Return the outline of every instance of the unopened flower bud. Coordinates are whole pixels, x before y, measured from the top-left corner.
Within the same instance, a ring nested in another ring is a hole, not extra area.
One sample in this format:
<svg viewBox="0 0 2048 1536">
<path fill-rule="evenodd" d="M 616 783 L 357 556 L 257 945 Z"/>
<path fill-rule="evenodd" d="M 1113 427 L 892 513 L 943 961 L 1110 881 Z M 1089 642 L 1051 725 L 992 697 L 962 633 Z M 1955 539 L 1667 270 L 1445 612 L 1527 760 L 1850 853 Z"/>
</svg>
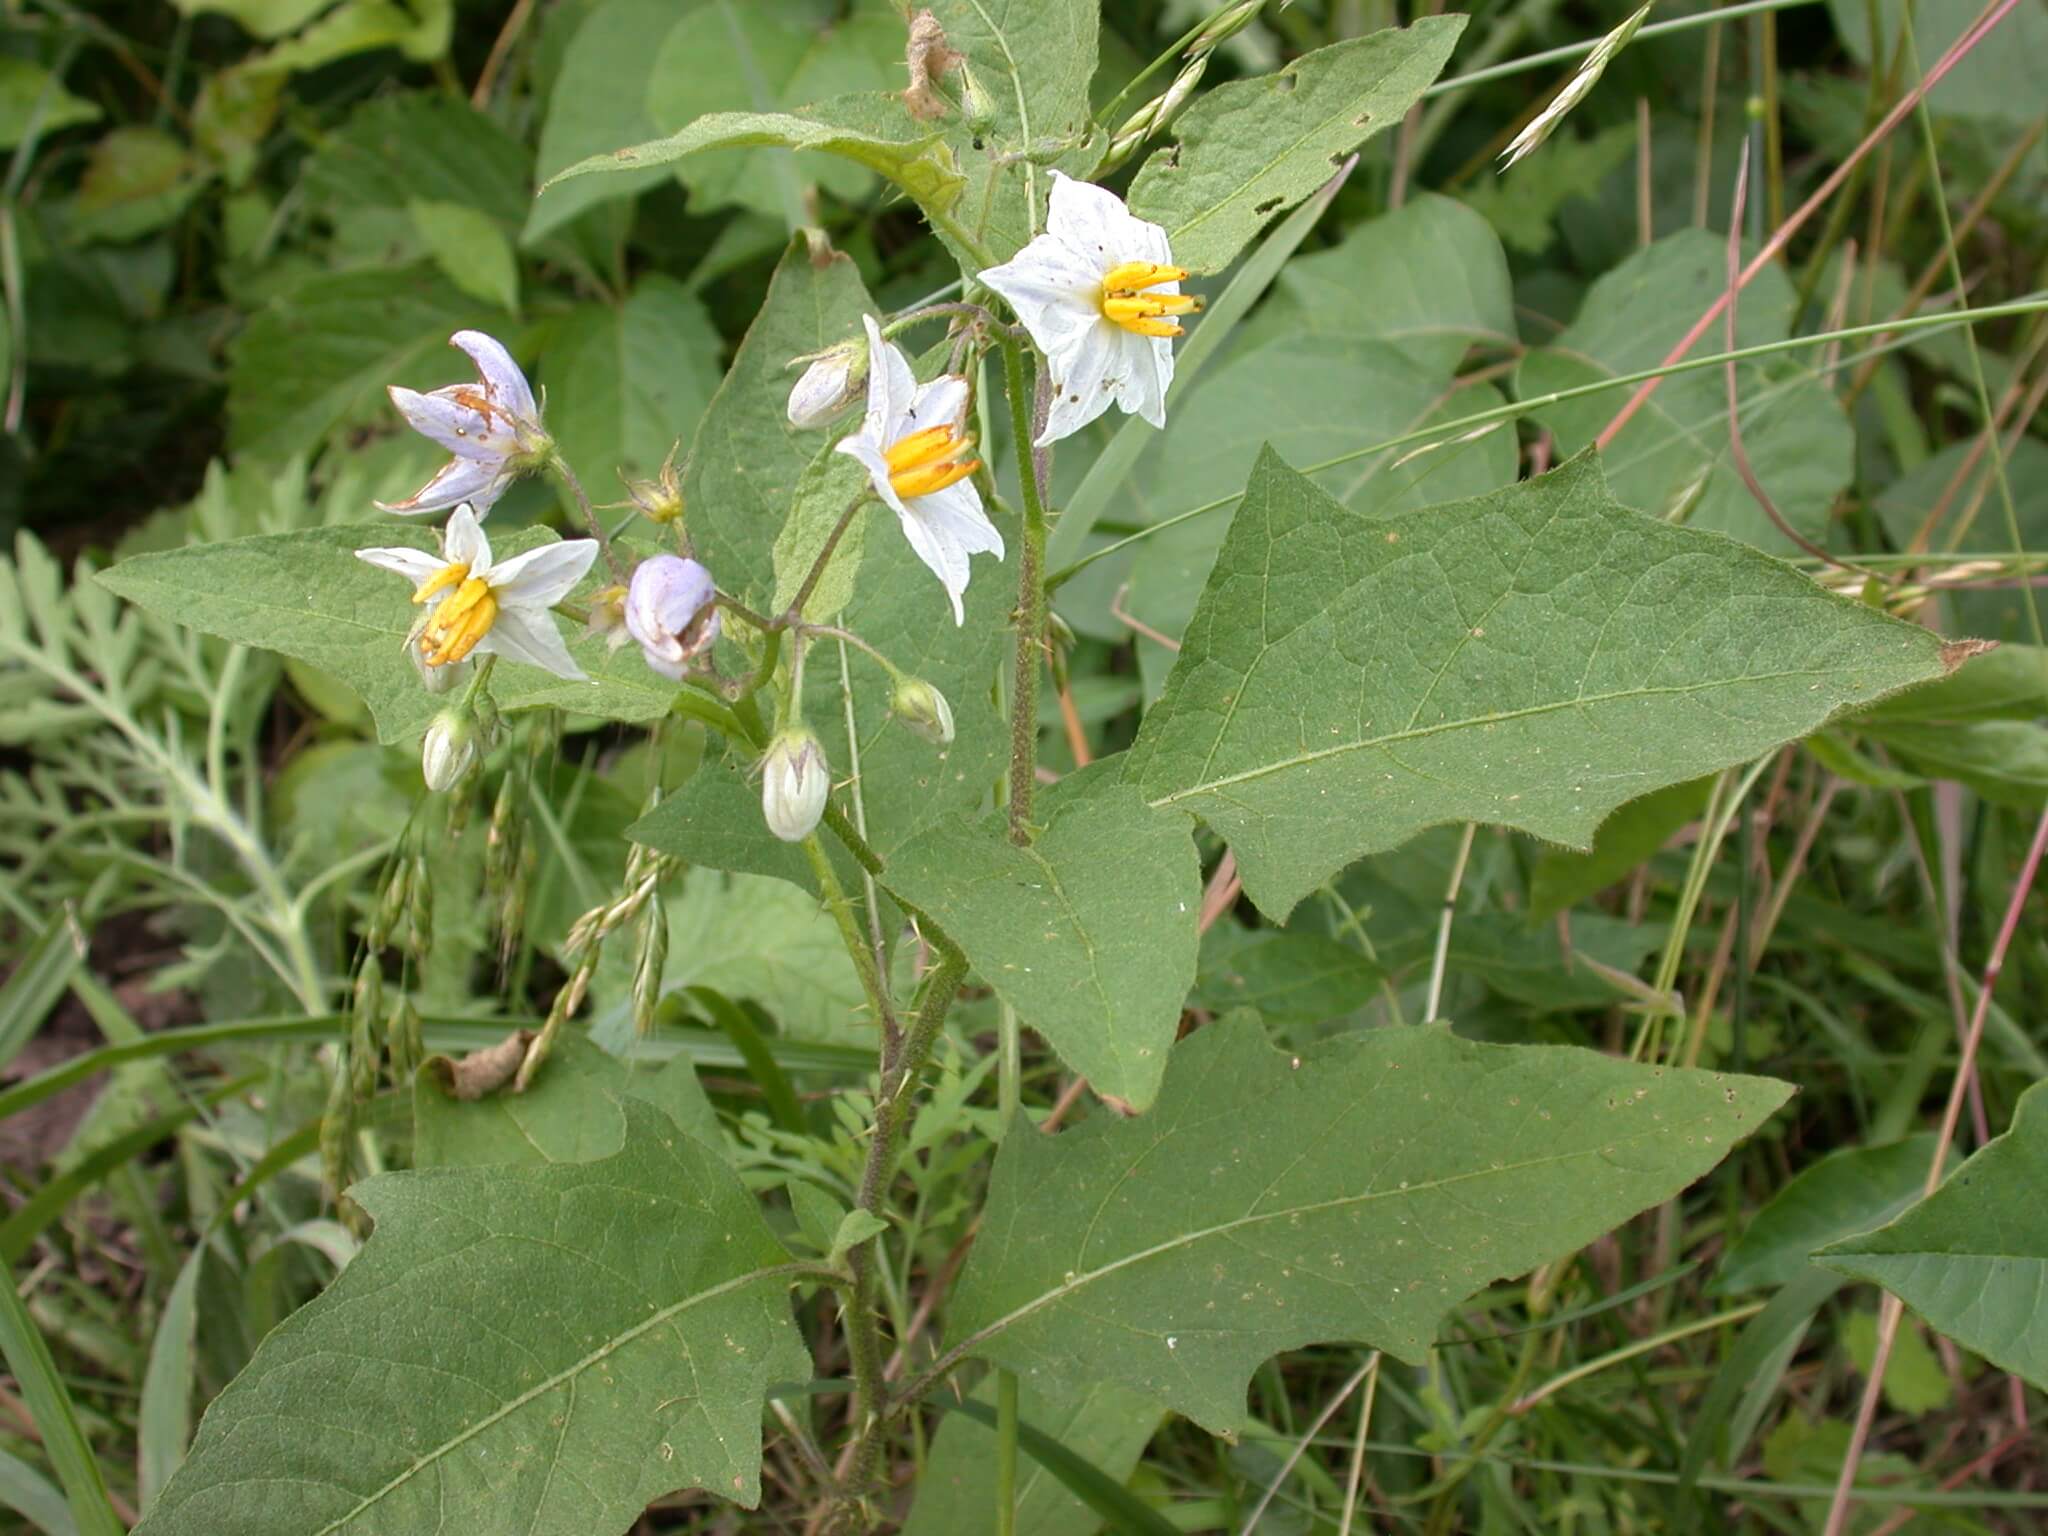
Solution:
<svg viewBox="0 0 2048 1536">
<path fill-rule="evenodd" d="M 958 86 L 963 122 L 974 133 L 985 133 L 995 125 L 996 115 L 994 99 L 962 56 L 955 68 L 959 77 Z"/>
<path fill-rule="evenodd" d="M 868 350 L 864 340 L 849 340 L 823 352 L 796 358 L 791 365 L 806 361 L 809 365 L 790 392 L 786 414 L 792 425 L 803 431 L 826 427 L 863 395 L 868 365 Z"/>
<path fill-rule="evenodd" d="M 905 677 L 899 680 L 893 693 L 890 706 L 891 712 L 916 734 L 939 746 L 949 746 L 954 739 L 955 729 L 952 711 L 944 695 L 931 684 L 921 679 Z"/>
<path fill-rule="evenodd" d="M 434 793 L 445 792 L 460 783 L 477 763 L 479 729 L 474 716 L 465 709 L 449 709 L 437 716 L 427 730 L 422 747 L 422 768 L 427 788 Z"/>
<path fill-rule="evenodd" d="M 677 441 L 669 451 L 654 479 L 624 479 L 627 493 L 633 505 L 650 520 L 662 524 L 670 523 L 681 517 L 684 510 L 684 498 L 675 459 L 680 446 Z"/>
<path fill-rule="evenodd" d="M 720 626 L 713 578 L 705 567 L 693 559 L 661 554 L 642 561 L 634 570 L 624 604 L 624 623 L 627 633 L 639 643 L 649 668 L 680 682 L 716 640 Z"/>
<path fill-rule="evenodd" d="M 800 725 L 785 729 L 772 740 L 762 760 L 764 820 L 772 833 L 785 842 L 800 842 L 812 834 L 821 818 L 830 788 L 829 768 L 821 745 L 815 735 Z"/>
</svg>

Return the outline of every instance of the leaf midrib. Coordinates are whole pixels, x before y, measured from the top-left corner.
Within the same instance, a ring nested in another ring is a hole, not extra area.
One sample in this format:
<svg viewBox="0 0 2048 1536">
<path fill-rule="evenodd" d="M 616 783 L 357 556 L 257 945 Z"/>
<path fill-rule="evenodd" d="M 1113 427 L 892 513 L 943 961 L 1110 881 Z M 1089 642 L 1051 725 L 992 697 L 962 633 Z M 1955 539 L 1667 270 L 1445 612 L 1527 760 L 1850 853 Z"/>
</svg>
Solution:
<svg viewBox="0 0 2048 1536">
<path fill-rule="evenodd" d="M 801 1274 L 805 1266 L 787 1265 L 752 1271 L 724 1282 L 659 1311 L 616 1336 L 580 1360 L 514 1398 L 422 1456 L 379 1489 L 361 1499 L 355 1507 L 313 1532 L 311 1536 L 332 1536 L 425 1469 L 533 1401 L 579 1379 L 581 1375 L 649 1331 L 663 1325 L 693 1307 L 754 1284 L 786 1274 Z"/>
<path fill-rule="evenodd" d="M 1154 810 L 1200 794 L 1212 793 L 1281 772 L 1360 751 L 1367 751 L 1450 732 L 1525 719 L 1574 708 L 1660 696 L 1679 696 L 1744 685 L 1835 675 L 1827 669 L 1792 669 L 1673 686 L 1636 688 L 1570 698 L 1487 715 L 1477 715 L 1389 733 L 1300 754 L 1229 775 L 1192 784 L 1146 802 Z"/>
</svg>

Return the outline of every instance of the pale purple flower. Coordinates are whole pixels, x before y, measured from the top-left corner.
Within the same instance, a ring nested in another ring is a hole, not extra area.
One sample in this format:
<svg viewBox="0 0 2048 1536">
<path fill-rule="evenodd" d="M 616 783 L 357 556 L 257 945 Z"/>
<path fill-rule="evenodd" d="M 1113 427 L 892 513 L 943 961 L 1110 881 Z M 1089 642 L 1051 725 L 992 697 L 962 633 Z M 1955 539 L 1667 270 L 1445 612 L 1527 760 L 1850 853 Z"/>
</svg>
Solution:
<svg viewBox="0 0 2048 1536">
<path fill-rule="evenodd" d="M 468 354 L 478 370 L 479 380 L 421 393 L 394 384 L 387 391 L 394 405 L 412 428 L 451 452 L 453 456 L 414 496 L 396 503 L 376 503 L 382 510 L 409 515 L 429 514 L 468 502 L 481 519 L 515 479 L 544 463 L 552 445 L 541 425 L 539 409 L 527 380 L 504 346 L 486 333 L 468 330 L 455 332 L 450 343 Z"/>
<path fill-rule="evenodd" d="M 624 603 L 624 625 L 627 633 L 640 644 L 646 664 L 654 671 L 680 682 L 717 639 L 720 626 L 713 579 L 707 569 L 695 560 L 671 555 L 657 555 L 642 561 L 634 570 Z"/>
</svg>

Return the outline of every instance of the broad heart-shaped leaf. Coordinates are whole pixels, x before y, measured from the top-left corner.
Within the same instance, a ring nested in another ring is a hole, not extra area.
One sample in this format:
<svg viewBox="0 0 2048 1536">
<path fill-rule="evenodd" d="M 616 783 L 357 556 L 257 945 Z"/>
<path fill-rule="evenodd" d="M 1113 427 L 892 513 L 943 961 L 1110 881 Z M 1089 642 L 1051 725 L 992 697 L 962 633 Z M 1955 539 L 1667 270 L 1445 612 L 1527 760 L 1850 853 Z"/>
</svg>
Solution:
<svg viewBox="0 0 2048 1536">
<path fill-rule="evenodd" d="M 1886 1226 L 1832 1244 L 1813 1255 L 1820 1265 L 1884 1286 L 1934 1328 L 1995 1363 L 2048 1391 L 2048 1315 L 2041 1302 L 2048 1288 L 2048 1090 L 2046 1081 L 2021 1095 L 2011 1127 L 1968 1160 L 1938 1189 Z"/>
<path fill-rule="evenodd" d="M 257 311 L 231 346 L 232 368 L 229 391 L 229 439 L 234 452 L 276 462 L 317 447 L 336 429 L 389 414 L 384 387 L 397 380 L 416 380 L 423 369 L 443 369 L 438 356 L 448 352 L 448 336 L 460 328 L 501 325 L 502 312 L 462 294 L 431 264 L 311 277 Z"/>
<path fill-rule="evenodd" d="M 1658 366 L 1684 331 L 1726 288 L 1725 242 L 1697 228 L 1672 235 L 1631 256 L 1591 285 L 1573 325 L 1547 347 L 1528 353 L 1516 375 L 1515 392 L 1524 399 Z M 1708 369 L 1668 377 L 1606 451 L 1606 472 L 1617 496 L 1651 514 L 1677 513 L 1690 526 L 1728 533 L 1775 554 L 1796 551 L 1761 510 L 1735 470 L 1730 444 L 1724 371 Z M 1855 434 L 1827 386 L 1801 362 L 1771 358 L 1738 366 L 1743 445 L 1758 479 L 1789 523 L 1815 542 L 1824 542 L 1830 509 L 1851 476 Z M 1792 283 L 1781 269 L 1771 266 L 1743 291 L 1738 309 L 1738 347 L 1785 339 L 1797 305 Z M 1534 416 L 1555 433 L 1561 453 L 1574 453 L 1595 439 L 1626 397 L 1615 390 L 1543 407 Z M 1721 348 L 1719 328 L 1695 352 Z"/>
<path fill-rule="evenodd" d="M 768 1383 L 808 1377 L 809 1360 L 787 1303 L 787 1257 L 731 1169 L 649 1105 L 627 1103 L 625 1143 L 616 1155 L 594 1163 L 435 1169 L 376 1177 L 350 1191 L 378 1223 L 365 1248 L 325 1293 L 281 1324 L 207 1412 L 190 1455 L 141 1526 L 138 1536 L 349 1536 L 454 1529 L 574 1536 L 626 1530 L 650 1500 L 679 1488 L 704 1487 L 752 1508 L 759 1498 L 760 1416 Z"/>
<path fill-rule="evenodd" d="M 625 1139 L 625 1100 L 636 1099 L 661 1109 L 680 1131 L 711 1149 L 720 1145 L 720 1127 L 687 1053 L 662 1064 L 628 1062 L 603 1051 L 583 1036 L 565 1033 L 526 1093 L 496 1092 L 474 1102 L 454 1098 L 433 1062 L 422 1068 L 414 1079 L 415 1167 L 430 1167 L 591 1162 L 618 1153 Z"/>
<path fill-rule="evenodd" d="M 621 305 L 590 304 L 573 311 L 556 335 L 539 380 L 548 389 L 550 429 L 587 487 L 617 487 L 621 469 L 637 478 L 652 478 L 674 445 L 687 446 L 719 381 L 721 340 L 701 302 L 678 282 L 657 274 L 643 279 Z"/>
<path fill-rule="evenodd" d="M 1313 193 L 1356 146 L 1395 125 L 1441 72 L 1468 19 L 1463 14 L 1420 18 L 1406 29 L 1388 29 L 1312 51 L 1271 75 L 1220 85 L 1199 98 L 1175 123 L 1176 142 L 1152 153 L 1132 183 L 1128 203 L 1135 214 L 1164 226 L 1176 263 L 1208 273 L 1225 266 L 1272 216 Z"/>
<path fill-rule="evenodd" d="M 844 158 L 885 175 L 915 201 L 943 210 L 958 198 L 963 181 L 949 153 L 938 147 L 938 133 L 922 129 L 904 113 L 900 99 L 879 93 L 862 93 L 829 100 L 793 113 L 723 112 L 704 115 L 669 137 L 591 157 L 557 172 L 547 187 L 588 174 L 671 164 L 697 152 L 724 149 L 758 147 L 821 151 Z"/>
<path fill-rule="evenodd" d="M 1791 1086 L 1764 1079 L 1641 1066 L 1575 1048 L 1490 1046 L 1463 1041 L 1444 1026 L 1389 1027 L 1333 1038 L 1292 1056 L 1271 1049 L 1255 1016 L 1243 1011 L 1202 1029 L 1175 1047 L 1158 1105 L 1139 1119 L 1098 1118 L 1055 1138 L 1012 1134 L 1000 1146 L 982 1229 L 951 1306 L 950 1338 L 1023 1375 L 1120 1382 L 1223 1434 L 1243 1426 L 1249 1375 L 1272 1354 L 1316 1341 L 1357 1341 L 1420 1364 L 1445 1312 L 1484 1286 L 1569 1252 L 1695 1180 L 1790 1096 Z"/>
<path fill-rule="evenodd" d="M 370 706 L 382 742 L 402 741 L 420 732 L 449 701 L 427 693 L 403 647 L 416 615 L 403 579 L 358 560 L 356 549 L 379 546 L 436 547 L 432 528 L 397 522 L 262 535 L 134 557 L 100 574 L 99 581 L 136 605 L 209 634 L 274 651 L 314 665 L 351 687 Z M 565 620 L 557 620 L 573 654 L 594 681 L 576 683 L 500 657 L 488 686 L 501 709 L 553 705 L 600 718 L 637 722 L 659 718 L 671 708 L 678 686 L 648 670 L 634 647 L 612 654 L 602 640 L 587 638 Z M 502 559 L 555 537 L 544 528 L 494 534 L 493 555 Z M 600 562 L 583 585 L 589 589 L 610 578 Z"/>
<path fill-rule="evenodd" d="M 1156 1095 L 1186 996 L 1196 977 L 1201 872 L 1186 817 L 1150 810 L 1135 791 L 1094 775 L 1086 789 L 1058 803 L 1030 847 L 1009 843 L 1001 816 L 976 823 L 961 817 L 934 825 L 891 855 L 881 879 L 894 896 L 936 920 L 963 947 L 977 974 L 1097 1090 L 1144 1110 Z"/>
<path fill-rule="evenodd" d="M 1961 657 L 1929 632 L 1828 593 L 1796 571 L 1728 539 L 1652 520 L 1613 501 L 1592 454 L 1490 495 L 1374 520 L 1345 510 L 1268 451 L 1258 463 L 1160 702 L 1146 717 L 1123 773 L 1157 807 L 1193 811 L 1231 842 L 1248 895 L 1275 920 L 1346 864 L 1447 820 L 1499 823 L 1580 849 L 1617 804 L 1799 739 L 1839 711 L 1946 673 Z"/>
</svg>

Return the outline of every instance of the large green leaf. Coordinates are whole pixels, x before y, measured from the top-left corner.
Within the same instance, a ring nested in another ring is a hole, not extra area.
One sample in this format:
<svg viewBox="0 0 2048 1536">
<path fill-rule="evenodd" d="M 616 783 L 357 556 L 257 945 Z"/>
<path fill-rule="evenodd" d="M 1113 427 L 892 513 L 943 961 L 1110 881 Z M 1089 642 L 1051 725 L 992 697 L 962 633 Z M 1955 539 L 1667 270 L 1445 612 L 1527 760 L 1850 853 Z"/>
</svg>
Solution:
<svg viewBox="0 0 2048 1536">
<path fill-rule="evenodd" d="M 1813 1256 L 1823 1266 L 1884 1286 L 1939 1332 L 2048 1391 L 2048 1320 L 2040 1301 L 2048 1289 L 2048 1177 L 2048 1082 L 2038 1083 L 2021 1096 L 2011 1127 L 1969 1159 L 1940 1188 L 1884 1227 L 1831 1244 Z"/>
<path fill-rule="evenodd" d="M 1118 1486 L 1127 1479 L 1159 1424 L 1162 1413 L 1151 1401 L 1112 1382 L 1076 1384 L 1047 1377 L 1019 1383 L 1018 1417 L 1076 1455 Z M 934 1438 L 902 1536 L 994 1536 L 998 1530 L 988 1471 L 997 1450 L 993 1428 L 964 1413 L 948 1413 Z M 1027 1451 L 1019 1460 L 1013 1530 L 1016 1536 L 1088 1536 L 1100 1525 L 1081 1498 Z M 988 1403 L 995 1397 L 993 1376 L 974 1395 L 974 1401 Z"/>
<path fill-rule="evenodd" d="M 1244 328 L 1246 346 L 1281 338 L 1345 336 L 1393 344 L 1426 373 L 1446 377 L 1473 345 L 1513 347 L 1516 333 L 1510 277 L 1502 245 L 1485 221 L 1464 204 L 1434 193 L 1421 193 L 1396 209 L 1353 226 L 1338 244 L 1288 262 L 1266 304 Z"/>
<path fill-rule="evenodd" d="M 1892 1220 L 1921 1196 L 1933 1150 L 1933 1136 L 1923 1133 L 1894 1143 L 1840 1149 L 1801 1171 L 1751 1217 L 1721 1263 L 1715 1287 L 1723 1293 L 1781 1288 L 1808 1268 L 1808 1257 L 1815 1248 Z"/>
<path fill-rule="evenodd" d="M 951 1305 L 950 1337 L 1021 1374 L 1120 1382 L 1221 1433 L 1243 1427 L 1249 1375 L 1275 1352 L 1319 1341 L 1358 1341 L 1420 1363 L 1445 1312 L 1482 1287 L 1569 1252 L 1696 1179 L 1788 1097 L 1790 1086 L 1769 1080 L 1639 1066 L 1573 1048 L 1478 1046 L 1439 1026 L 1380 1029 L 1333 1039 L 1291 1056 L 1271 1049 L 1254 1017 L 1242 1013 L 1202 1029 L 1176 1048 L 1157 1107 L 1141 1119 L 1098 1118 L 1055 1138 L 1012 1134 L 999 1150 L 983 1227 Z"/>
<path fill-rule="evenodd" d="M 389 423 L 385 388 L 393 382 L 419 380 L 424 372 L 462 372 L 462 358 L 448 348 L 448 338 L 456 329 L 497 325 L 502 313 L 465 295 L 430 264 L 312 277 L 257 311 L 233 344 L 229 397 L 229 442 L 234 451 L 275 463 L 314 449 L 339 428 L 366 422 Z"/>
<path fill-rule="evenodd" d="M 916 201 L 944 209 L 960 195 L 960 173 L 937 144 L 937 135 L 908 119 L 899 100 L 883 93 L 841 97 L 793 112 L 717 112 L 702 116 L 668 137 L 585 159 L 555 174 L 550 187 L 587 174 L 672 164 L 702 152 L 762 147 L 825 152 L 883 174 Z"/>
<path fill-rule="evenodd" d="M 95 121 L 101 116 L 100 107 L 67 91 L 51 72 L 26 59 L 0 55 L 0 149 L 13 149 L 21 143 L 32 125 L 45 138 L 65 128 Z"/>
<path fill-rule="evenodd" d="M 1516 392 L 1525 399 L 1659 366 L 1686 328 L 1726 289 L 1725 243 L 1707 231 L 1691 228 L 1634 254 L 1592 284 L 1573 325 L 1546 347 L 1527 354 L 1516 376 Z M 1617 497 L 1652 513 L 1679 513 L 1690 526 L 1728 533 L 1773 553 L 1794 554 L 1792 544 L 1774 527 L 1737 474 L 1731 452 L 1724 371 L 1710 368 L 1668 377 L 1606 450 L 1606 472 Z M 1743 445 L 1759 481 L 1787 521 L 1811 540 L 1824 543 L 1830 509 L 1850 478 L 1855 434 L 1828 387 L 1801 362 L 1774 357 L 1738 366 Z M 1774 265 L 1743 290 L 1738 312 L 1737 347 L 1784 340 L 1797 307 L 1792 280 Z M 1561 455 L 1575 453 L 1598 435 L 1627 396 L 1617 390 L 1542 407 L 1534 418 L 1554 432 Z"/>
<path fill-rule="evenodd" d="M 872 114 L 851 121 L 871 125 L 887 140 L 914 140 L 922 131 L 889 91 L 902 83 L 905 30 L 902 15 L 888 0 L 782 0 L 767 6 L 748 0 L 704 0 L 683 10 L 644 45 L 654 57 L 645 95 L 646 113 L 660 134 L 674 134 L 710 114 L 802 111 L 812 103 L 824 103 L 836 122 L 830 102 L 857 93 L 871 93 Z M 814 181 L 840 198 L 856 198 L 872 185 L 865 172 L 847 160 L 863 160 L 862 153 L 806 154 L 795 160 L 774 146 L 693 153 L 674 168 L 690 191 L 692 211 L 707 212 L 736 204 L 779 219 L 801 218 L 801 186 Z"/>
<path fill-rule="evenodd" d="M 1396 846 L 1427 826 L 1458 819 L 1500 823 L 1583 849 L 1606 814 L 1627 799 L 1749 758 L 1809 732 L 1840 710 L 1946 673 L 1958 658 L 1937 636 L 1826 592 L 1800 573 L 1723 538 L 1652 520 L 1613 501 L 1592 455 L 1488 496 L 1376 520 L 1352 514 L 1268 452 L 1257 467 L 1161 700 L 1145 720 L 1123 773 L 1155 806 L 1193 811 L 1231 841 L 1248 895 L 1275 918 L 1356 857 Z"/>
<path fill-rule="evenodd" d="M 1939 113 L 1995 119 L 2015 125 L 2031 120 L 2039 93 L 2039 61 L 2048 55 L 2048 18 L 2040 6 L 2022 3 L 2004 17 L 1983 43 L 1968 53 L 1929 95 L 1929 104 Z M 1857 61 L 1881 71 L 1890 68 L 1902 41 L 1905 0 L 1829 0 L 1828 7 L 1838 37 Z M 1914 40 L 1921 69 L 1928 68 L 1984 12 L 1977 0 L 1913 0 Z M 1878 36 L 1872 38 L 1872 15 L 1878 19 Z"/>
<path fill-rule="evenodd" d="M 644 278 L 621 305 L 591 304 L 574 311 L 557 334 L 540 377 L 548 388 L 550 429 L 588 489 L 602 501 L 618 486 L 621 468 L 637 478 L 651 478 L 675 444 L 687 445 L 719 381 L 720 337 L 699 300 L 674 280 L 657 274 Z"/>
<path fill-rule="evenodd" d="M 891 856 L 882 880 L 899 899 L 934 918 L 964 950 L 978 974 L 1096 1090 L 1145 1109 L 1158 1091 L 1185 998 L 1196 974 L 1201 874 L 1186 817 L 1153 811 L 1130 789 L 1096 777 L 1087 792 L 1059 800 L 1033 844 L 1019 848 L 1007 840 L 1002 817 L 976 822 L 963 817 L 936 824 Z"/>
<path fill-rule="evenodd" d="M 751 1507 L 759 1500 L 760 1414 L 767 1385 L 809 1375 L 809 1361 L 787 1304 L 787 1257 L 732 1171 L 654 1108 L 627 1103 L 626 1138 L 618 1154 L 594 1163 L 428 1170 L 375 1177 L 350 1191 L 378 1223 L 365 1248 L 326 1292 L 278 1327 L 204 1416 L 193 1451 L 138 1530 L 141 1536 L 278 1536 L 287 1532 L 354 1536 L 458 1528 L 565 1536 L 624 1530 L 656 1496 L 700 1486 Z"/>
<path fill-rule="evenodd" d="M 417 613 L 402 579 L 356 559 L 355 550 L 378 545 L 434 549 L 434 531 L 417 523 L 392 523 L 263 535 L 133 557 L 100 574 L 99 580 L 119 595 L 152 612 L 222 638 L 275 651 L 311 664 L 344 683 L 370 706 L 381 740 L 392 743 L 417 734 L 449 700 L 428 694 L 403 648 Z M 647 669 L 634 648 L 616 652 L 559 620 L 572 652 L 594 682 L 572 682 L 501 657 L 489 683 L 493 696 L 506 709 L 554 705 L 610 720 L 647 721 L 667 713 L 678 687 Z M 493 537 L 493 555 L 507 557 L 554 537 L 545 529 L 527 529 Z M 584 584 L 586 589 L 610 579 L 601 562 Z"/>
<path fill-rule="evenodd" d="M 1423 17 L 1404 29 L 1388 29 L 1312 51 L 1274 74 L 1220 85 L 1197 100 L 1175 123 L 1176 142 L 1153 153 L 1132 183 L 1129 200 L 1133 213 L 1164 226 L 1176 262 L 1203 273 L 1222 269 L 1272 216 L 1313 193 L 1358 145 L 1395 125 L 1441 72 L 1467 21 L 1464 15 Z"/>
<path fill-rule="evenodd" d="M 1357 1012 L 1377 995 L 1386 972 L 1357 948 L 1309 930 L 1250 929 L 1229 920 L 1217 923 L 1202 937 L 1197 985 L 1193 1001 L 1218 1013 L 1249 1006 L 1277 1027 L 1311 1025 Z"/>
<path fill-rule="evenodd" d="M 564 1034 L 526 1092 L 499 1091 L 473 1102 L 455 1098 L 438 1067 L 430 1064 L 417 1075 L 414 1086 L 415 1167 L 432 1167 L 591 1162 L 618 1153 L 626 1140 L 625 1100 L 641 1100 L 663 1111 L 679 1130 L 710 1148 L 721 1143 L 717 1118 L 696 1078 L 691 1057 L 682 1053 L 665 1063 L 632 1063 L 606 1053 L 579 1034 Z"/>
<path fill-rule="evenodd" d="M 685 12 L 702 4 L 704 0 L 601 0 L 582 20 L 565 52 L 559 75 L 548 95 L 535 166 L 538 179 L 546 181 L 573 164 L 618 148 L 658 138 L 661 131 L 647 111 L 647 94 L 662 49 L 651 40 L 664 36 Z M 528 245 L 537 243 L 596 204 L 635 194 L 667 179 L 660 167 L 582 179 L 532 201 L 521 239 Z"/>
</svg>

